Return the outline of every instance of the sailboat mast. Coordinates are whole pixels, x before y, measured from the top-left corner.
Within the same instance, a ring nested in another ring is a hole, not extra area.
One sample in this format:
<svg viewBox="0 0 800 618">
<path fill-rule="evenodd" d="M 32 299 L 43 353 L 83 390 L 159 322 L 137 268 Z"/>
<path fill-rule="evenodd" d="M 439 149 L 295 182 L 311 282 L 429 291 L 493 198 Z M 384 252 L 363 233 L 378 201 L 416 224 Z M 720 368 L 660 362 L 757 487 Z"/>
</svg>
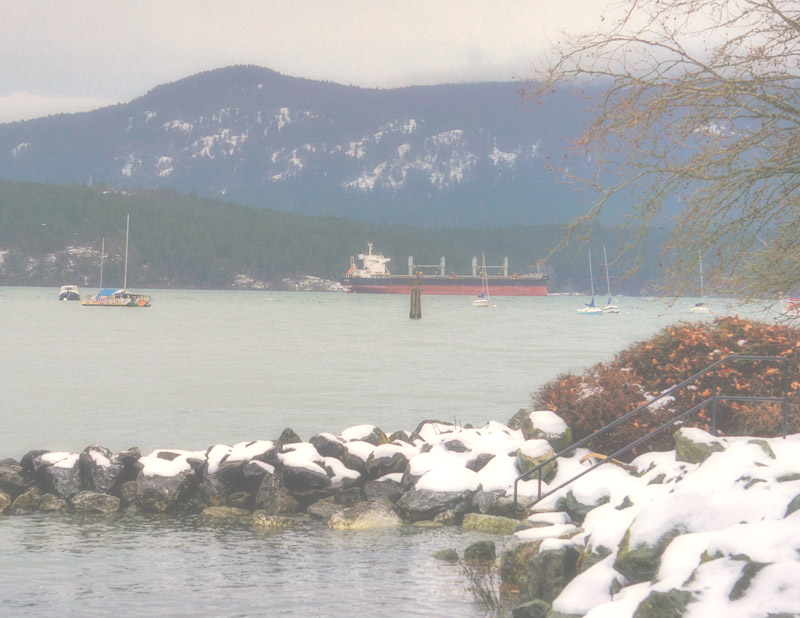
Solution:
<svg viewBox="0 0 800 618">
<path fill-rule="evenodd" d="M 608 293 L 609 299 L 609 303 L 611 302 L 610 279 L 610 274 L 609 276 L 606 248 L 604 244 L 604 258 L 606 273 Z"/>
<path fill-rule="evenodd" d="M 103 269 L 105 256 L 104 249 L 104 237 L 102 238 L 101 251 L 101 257 L 100 280 L 100 284 L 99 286 L 102 290 L 103 286 Z"/>
<path fill-rule="evenodd" d="M 125 247 L 124 268 L 124 272 L 123 289 L 127 289 L 127 275 L 128 253 L 129 227 L 129 222 L 130 218 L 128 212 L 126 223 L 126 240 Z"/>
<path fill-rule="evenodd" d="M 590 278 L 591 294 L 593 300 L 595 295 L 593 285 L 592 263 L 591 257 L 591 253 L 589 249 L 588 253 L 589 257 Z"/>
</svg>

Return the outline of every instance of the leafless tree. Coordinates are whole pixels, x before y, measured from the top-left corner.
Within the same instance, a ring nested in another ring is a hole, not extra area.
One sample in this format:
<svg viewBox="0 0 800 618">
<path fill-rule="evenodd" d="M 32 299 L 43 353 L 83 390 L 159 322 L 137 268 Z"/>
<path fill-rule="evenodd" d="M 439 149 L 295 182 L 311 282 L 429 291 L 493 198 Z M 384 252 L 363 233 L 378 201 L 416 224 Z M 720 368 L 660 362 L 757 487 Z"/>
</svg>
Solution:
<svg viewBox="0 0 800 618">
<path fill-rule="evenodd" d="M 571 235 L 594 221 L 610 201 L 627 200 L 633 215 L 622 225 L 629 231 L 630 247 L 641 252 L 648 229 L 672 212 L 674 228 L 666 251 L 664 295 L 672 296 L 698 289 L 698 254 L 702 254 L 708 282 L 718 291 L 748 299 L 774 299 L 800 288 L 800 2 L 789 0 L 631 0 L 610 7 L 593 33 L 569 37 L 555 44 L 556 54 L 535 78 L 537 85 L 525 95 L 538 98 L 565 84 L 594 99 L 595 113 L 591 123 L 575 145 L 576 152 L 592 161 L 594 172 L 577 180 L 598 192 L 587 215 L 572 223 Z"/>
</svg>

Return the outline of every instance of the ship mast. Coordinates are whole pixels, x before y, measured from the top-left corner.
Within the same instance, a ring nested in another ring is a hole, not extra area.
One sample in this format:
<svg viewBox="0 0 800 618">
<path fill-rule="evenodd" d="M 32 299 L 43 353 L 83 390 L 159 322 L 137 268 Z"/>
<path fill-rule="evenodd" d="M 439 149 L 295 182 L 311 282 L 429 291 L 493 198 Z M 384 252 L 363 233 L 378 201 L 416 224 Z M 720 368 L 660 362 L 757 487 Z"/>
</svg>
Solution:
<svg viewBox="0 0 800 618">
<path fill-rule="evenodd" d="M 129 226 L 129 222 L 130 218 L 128 212 L 126 223 L 126 239 L 125 250 L 124 267 L 124 271 L 123 290 L 127 290 L 127 274 L 128 252 Z"/>
</svg>

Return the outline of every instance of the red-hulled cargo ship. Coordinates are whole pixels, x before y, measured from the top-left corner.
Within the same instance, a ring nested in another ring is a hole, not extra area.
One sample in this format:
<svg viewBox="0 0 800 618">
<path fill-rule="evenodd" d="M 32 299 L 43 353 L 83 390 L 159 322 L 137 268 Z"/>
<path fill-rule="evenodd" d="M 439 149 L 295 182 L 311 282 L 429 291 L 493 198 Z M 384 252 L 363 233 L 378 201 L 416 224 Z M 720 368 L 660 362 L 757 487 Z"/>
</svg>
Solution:
<svg viewBox="0 0 800 618">
<path fill-rule="evenodd" d="M 342 281 L 342 285 L 352 292 L 361 293 L 393 294 L 410 294 L 412 282 L 418 277 L 417 274 L 401 275 L 391 275 L 386 265 L 392 259 L 372 251 L 372 243 L 368 243 L 368 252 L 357 256 L 361 263 L 361 267 L 357 268 L 355 256 L 350 258 L 350 268 Z M 482 273 L 474 272 L 473 276 L 467 275 L 444 274 L 444 257 L 440 266 L 440 274 L 419 274 L 419 279 L 423 294 L 448 295 L 479 295 L 482 291 Z M 489 289 L 492 296 L 546 296 L 549 277 L 541 273 L 518 275 L 507 275 L 507 260 L 503 267 L 505 275 L 487 275 Z M 409 258 L 409 272 L 413 271 L 413 260 Z M 473 272 L 476 267 L 473 261 Z"/>
</svg>

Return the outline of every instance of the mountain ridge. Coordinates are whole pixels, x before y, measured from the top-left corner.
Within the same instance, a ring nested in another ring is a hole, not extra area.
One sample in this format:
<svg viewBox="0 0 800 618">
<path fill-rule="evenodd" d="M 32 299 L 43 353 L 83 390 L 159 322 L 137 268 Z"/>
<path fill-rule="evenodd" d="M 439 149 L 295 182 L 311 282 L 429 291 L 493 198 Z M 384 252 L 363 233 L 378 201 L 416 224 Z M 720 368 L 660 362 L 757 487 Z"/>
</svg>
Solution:
<svg viewBox="0 0 800 618">
<path fill-rule="evenodd" d="M 132 101 L 78 114 L 67 114 L 0 125 L 0 177 L 8 180 L 65 183 L 104 183 L 115 189 L 138 187 L 164 188 L 301 214 L 335 216 L 375 223 L 404 223 L 426 227 L 477 227 L 560 222 L 584 211 L 579 199 L 553 176 L 550 162 L 564 159 L 565 141 L 585 121 L 580 98 L 561 91 L 540 105 L 529 107 L 520 102 L 519 83 L 503 82 L 417 86 L 387 89 L 367 88 L 287 76 L 267 68 L 242 65 L 211 70 L 158 86 Z"/>
</svg>

